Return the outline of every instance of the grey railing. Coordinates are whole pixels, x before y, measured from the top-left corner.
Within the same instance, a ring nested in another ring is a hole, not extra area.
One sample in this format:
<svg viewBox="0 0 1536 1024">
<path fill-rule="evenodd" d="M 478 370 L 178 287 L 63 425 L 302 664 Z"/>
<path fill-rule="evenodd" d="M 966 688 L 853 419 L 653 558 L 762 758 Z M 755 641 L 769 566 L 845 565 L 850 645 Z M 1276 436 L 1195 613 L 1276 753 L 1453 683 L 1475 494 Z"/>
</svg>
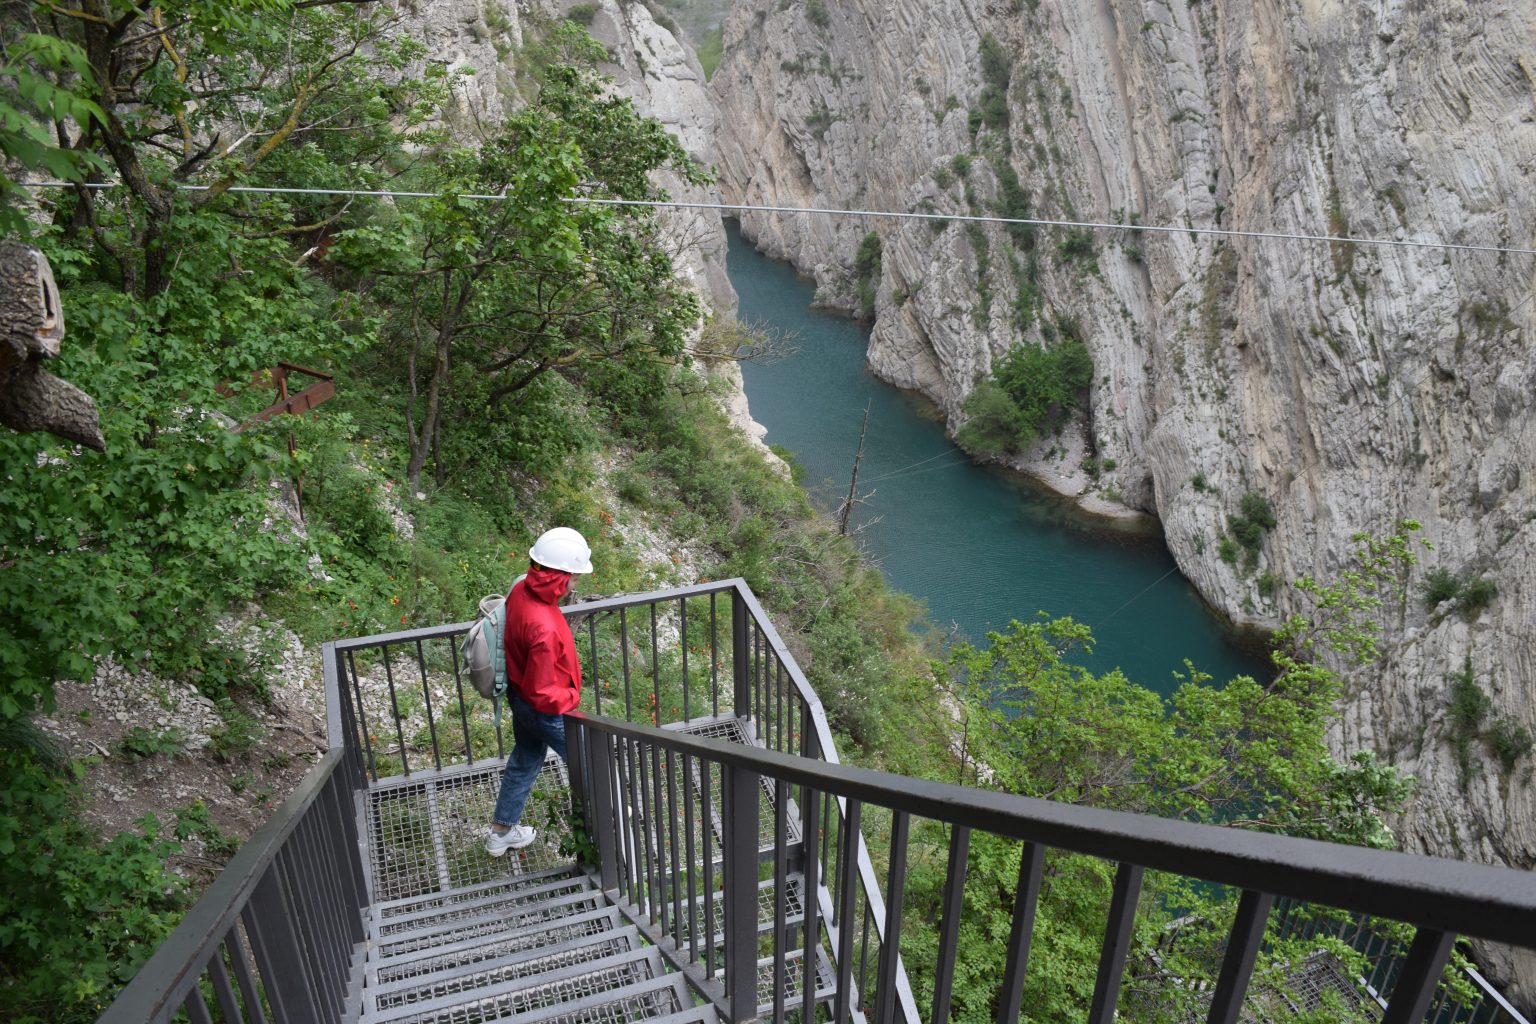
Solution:
<svg viewBox="0 0 1536 1024">
<path fill-rule="evenodd" d="M 652 920 L 647 933 L 732 1020 L 757 1016 L 756 993 L 747 982 L 766 959 L 772 1015 L 814 1020 L 805 1000 L 829 997 L 834 1024 L 870 1016 L 879 1024 L 920 1019 L 898 958 L 908 842 L 914 817 L 945 823 L 951 838 L 929 1024 L 947 1024 L 970 834 L 977 829 L 1024 842 L 1007 971 L 996 998 L 1000 1022 L 1016 1021 L 1045 849 L 1073 850 L 1116 863 L 1114 891 L 1089 1021 L 1112 1019 L 1143 874 L 1156 869 L 1240 888 L 1244 892 L 1213 991 L 1209 1021 L 1235 1022 L 1277 896 L 1403 921 L 1417 929 L 1387 996 L 1389 1024 L 1423 1021 L 1456 934 L 1527 946 L 1536 943 L 1536 876 L 1527 873 L 1055 804 L 870 772 L 840 765 L 820 703 L 745 583 L 733 581 L 585 603 L 565 610 L 579 638 L 590 715 L 572 718 L 572 772 L 605 886 Z M 243 848 L 101 1019 L 108 1022 L 210 1021 L 344 1021 L 354 1006 L 367 886 L 358 857 L 358 799 L 370 780 L 504 758 L 506 744 L 483 701 L 469 692 L 455 650 L 467 623 L 327 643 L 323 653 L 330 748 L 288 800 Z M 883 899 L 858 826 L 870 807 L 891 811 L 888 897 Z M 751 902 L 761 882 L 784 894 L 792 872 L 805 880 L 798 919 L 777 908 L 763 927 Z M 684 734 L 677 726 L 704 719 L 744 730 L 768 750 Z M 818 950 L 827 950 L 833 979 L 818 989 Z"/>
<path fill-rule="evenodd" d="M 710 719 L 742 728 L 748 738 L 773 751 L 838 763 L 830 726 L 818 697 L 745 581 L 732 579 L 648 593 L 583 601 L 564 608 L 577 640 L 583 672 L 583 709 L 662 729 Z M 336 642 L 342 682 L 356 711 L 344 724 L 348 742 L 363 752 L 373 781 L 505 757 L 511 739 L 494 726 L 488 703 L 471 691 L 456 649 L 471 622 Z M 844 810 L 840 800 L 831 805 L 818 865 L 807 891 L 834 956 L 860 964 L 856 987 L 866 988 L 869 966 L 879 960 L 886 935 L 886 909 L 866 844 L 854 822 L 843 844 Z M 889 987 L 898 995 L 902 1024 L 917 1024 L 917 1006 L 899 961 Z M 822 880 L 838 877 L 844 857 L 851 867 L 848 885 L 835 891 Z"/>
<path fill-rule="evenodd" d="M 348 693 L 341 687 L 332 645 L 325 645 L 324 670 L 328 704 L 329 749 L 261 829 L 243 845 L 182 921 L 100 1017 L 100 1024 L 164 1024 L 183 1011 L 192 1024 L 218 1019 L 230 1023 L 274 1021 L 337 1022 L 355 1017 L 356 984 L 360 978 L 357 950 L 363 937 L 362 912 L 368 900 L 359 853 L 355 795 L 367 785 L 359 749 L 344 743 L 343 724 L 351 714 Z"/>
<path fill-rule="evenodd" d="M 673 916 L 684 913 L 693 890 L 676 866 L 692 861 L 665 823 L 691 820 L 685 804 L 680 818 L 668 788 L 679 777 L 684 798 L 713 784 L 725 793 L 723 966 L 716 966 L 710 949 L 692 956 L 717 989 L 717 997 L 732 1019 L 744 1020 L 757 1006 L 745 973 L 759 950 L 747 902 L 758 873 L 757 850 L 745 837 L 758 833 L 759 795 L 765 785 L 777 793 L 772 828 L 781 837 L 789 822 L 788 786 L 799 789 L 806 837 L 814 836 L 823 799 L 841 801 L 851 836 L 865 806 L 890 809 L 893 821 L 884 934 L 899 937 L 910 831 L 914 817 L 947 825 L 951 839 L 929 1024 L 947 1024 L 971 833 L 978 830 L 1024 843 L 1006 968 L 994 998 L 1001 1024 L 1017 1021 L 1045 855 L 1051 849 L 1086 854 L 1116 865 L 1093 998 L 1087 1012 L 1088 1024 L 1109 1024 L 1114 1019 L 1143 877 L 1152 869 L 1242 890 L 1205 1020 L 1228 1024 L 1238 1020 L 1274 903 L 1284 897 L 1408 924 L 1415 931 L 1386 999 L 1385 1024 L 1420 1023 L 1430 1008 L 1458 935 L 1536 948 L 1536 875 L 1527 872 L 1076 806 L 884 774 L 590 716 L 575 716 L 580 788 L 599 853 L 602 880 L 643 905 L 659 906 L 671 899 Z M 881 947 L 873 993 L 873 1021 L 885 1024 L 901 1012 L 891 984 L 895 942 Z M 853 958 L 840 958 L 837 1021 L 849 1020 Z M 660 791 L 660 810 L 643 819 L 622 809 L 648 786 Z M 854 862 L 845 856 L 832 885 L 847 900 Z M 785 962 L 782 918 L 772 927 L 774 964 Z M 787 866 L 781 843 L 771 861 L 774 877 L 782 881 Z M 814 922 L 806 930 L 807 950 L 814 937 Z M 813 857 L 816 843 L 806 842 L 804 856 Z M 782 1020 L 783 1002 L 775 1002 L 774 1017 Z M 657 846 L 672 848 L 646 862 Z"/>
</svg>

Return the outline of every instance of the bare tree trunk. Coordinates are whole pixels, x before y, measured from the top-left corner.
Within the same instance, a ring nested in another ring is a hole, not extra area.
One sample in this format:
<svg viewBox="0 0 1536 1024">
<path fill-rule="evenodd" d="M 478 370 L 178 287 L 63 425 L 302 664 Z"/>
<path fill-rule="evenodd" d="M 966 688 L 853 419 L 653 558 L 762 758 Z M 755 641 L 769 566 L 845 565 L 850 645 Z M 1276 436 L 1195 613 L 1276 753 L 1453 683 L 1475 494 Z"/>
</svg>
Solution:
<svg viewBox="0 0 1536 1024">
<path fill-rule="evenodd" d="M 442 308 L 438 324 L 435 356 L 420 433 L 410 438 L 411 453 L 407 469 L 407 479 L 412 492 L 419 490 L 421 474 L 427 457 L 434 447 L 440 426 L 442 389 L 447 377 L 450 353 L 458 319 L 472 293 L 471 285 L 467 282 L 460 287 L 456 303 L 450 290 L 452 271 L 444 271 Z"/>
</svg>

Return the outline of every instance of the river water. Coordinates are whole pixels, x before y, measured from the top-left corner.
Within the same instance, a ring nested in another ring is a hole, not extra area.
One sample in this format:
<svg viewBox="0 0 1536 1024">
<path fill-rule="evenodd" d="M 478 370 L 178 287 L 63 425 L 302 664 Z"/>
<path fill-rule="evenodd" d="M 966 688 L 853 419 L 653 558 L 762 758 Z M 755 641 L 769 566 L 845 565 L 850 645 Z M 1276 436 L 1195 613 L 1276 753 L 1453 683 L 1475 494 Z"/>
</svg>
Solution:
<svg viewBox="0 0 1536 1024">
<path fill-rule="evenodd" d="M 846 494 L 866 403 L 870 419 L 857 490 L 870 496 L 851 516 L 863 549 L 881 566 L 892 586 L 925 600 L 934 625 L 978 642 L 1015 619 L 1030 621 L 1041 611 L 1092 625 L 1097 644 L 1091 657 L 1075 652 L 1071 658 L 1099 672 L 1118 667 L 1133 681 L 1168 694 L 1187 660 L 1220 683 L 1240 674 L 1263 676 L 1267 663 L 1207 608 L 1180 573 L 1157 532 L 1086 516 L 1058 496 L 1012 473 L 975 466 L 946 437 L 942 426 L 919 399 L 879 382 L 865 368 L 868 329 L 850 319 L 810 309 L 814 288 L 786 264 L 759 255 L 731 228 L 728 274 L 740 298 L 740 319 L 793 335 L 796 354 L 769 365 L 744 364 L 745 387 L 753 417 L 767 428 L 766 442 L 788 448 L 806 471 L 805 483 L 816 505 L 831 512 Z"/>
</svg>

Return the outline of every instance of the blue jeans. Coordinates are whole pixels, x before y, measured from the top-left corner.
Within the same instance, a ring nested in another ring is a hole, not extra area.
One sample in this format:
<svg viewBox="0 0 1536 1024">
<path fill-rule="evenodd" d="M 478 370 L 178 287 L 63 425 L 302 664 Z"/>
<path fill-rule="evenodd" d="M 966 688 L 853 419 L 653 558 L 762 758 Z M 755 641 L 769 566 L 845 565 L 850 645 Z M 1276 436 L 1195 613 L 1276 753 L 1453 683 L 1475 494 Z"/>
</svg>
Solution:
<svg viewBox="0 0 1536 1024">
<path fill-rule="evenodd" d="M 563 761 L 567 759 L 565 742 L 564 715 L 538 713 L 519 694 L 509 693 L 508 699 L 512 714 L 514 746 L 503 773 L 493 818 L 494 824 L 510 827 L 519 823 L 526 802 L 549 749 L 553 749 Z"/>
</svg>

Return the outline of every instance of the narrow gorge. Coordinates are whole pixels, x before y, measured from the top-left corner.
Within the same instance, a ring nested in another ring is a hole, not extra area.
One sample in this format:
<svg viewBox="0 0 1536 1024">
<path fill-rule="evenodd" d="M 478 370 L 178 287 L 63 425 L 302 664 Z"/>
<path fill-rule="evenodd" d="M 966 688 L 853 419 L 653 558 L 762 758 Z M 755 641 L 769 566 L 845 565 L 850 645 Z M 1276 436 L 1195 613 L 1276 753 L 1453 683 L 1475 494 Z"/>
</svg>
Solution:
<svg viewBox="0 0 1536 1024">
<path fill-rule="evenodd" d="M 1334 738 L 1337 750 L 1377 749 L 1419 780 L 1412 808 L 1395 826 L 1407 850 L 1536 867 L 1536 797 L 1529 737 L 1536 724 L 1536 405 L 1536 362 L 1529 349 L 1535 257 L 1526 254 L 1215 235 L 744 212 L 742 230 L 763 252 L 788 259 L 817 282 L 819 302 L 873 317 L 869 365 L 886 381 L 927 394 L 958 428 L 965 398 L 1010 349 L 1070 335 L 1087 343 L 1096 369 L 1083 422 L 1013 461 L 1094 510 L 1134 509 L 1158 517 L 1180 567 L 1212 604 L 1239 622 L 1271 626 L 1298 608 L 1277 581 L 1337 570 L 1357 532 L 1385 533 L 1402 518 L 1421 520 L 1427 544 L 1401 598 L 1383 608 L 1383 659 L 1350 675 L 1352 689 Z M 728 203 L 1013 217 L 1521 248 L 1532 246 L 1536 4 L 1387 3 L 1076 0 L 792 3 L 751 0 L 733 6 L 712 90 L 721 108 L 717 170 Z M 1244 495 L 1262 495 L 1275 516 L 1256 561 L 1220 557 Z M 1472 722 L 1451 712 L 1455 685 L 1486 694 L 1489 703 Z M 1536 979 L 1536 964 L 1501 961 L 1505 978 Z M 1424 583 L 1455 577 L 1446 600 L 1434 604 Z M 874 267 L 856 257 L 871 233 L 879 240 Z M 1114 467 L 1093 478 L 1082 464 Z"/>
</svg>

